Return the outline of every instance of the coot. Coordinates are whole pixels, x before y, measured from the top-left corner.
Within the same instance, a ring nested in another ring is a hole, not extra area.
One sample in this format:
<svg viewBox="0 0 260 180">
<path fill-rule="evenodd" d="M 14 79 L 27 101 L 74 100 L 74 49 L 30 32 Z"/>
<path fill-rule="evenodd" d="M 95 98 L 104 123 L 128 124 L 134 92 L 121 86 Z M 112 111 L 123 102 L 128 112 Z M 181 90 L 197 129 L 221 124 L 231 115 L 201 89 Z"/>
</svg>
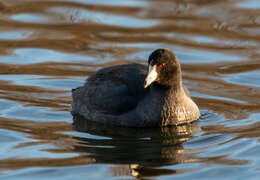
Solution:
<svg viewBox="0 0 260 180">
<path fill-rule="evenodd" d="M 167 49 L 157 49 L 149 56 L 148 63 L 148 68 L 144 65 L 135 63 L 108 67 L 102 69 L 91 75 L 83 86 L 72 90 L 73 103 L 72 104 L 72 114 L 82 116 L 87 120 L 118 126 L 133 127 L 149 127 L 175 125 L 188 123 L 199 118 L 200 114 L 199 108 L 190 97 L 188 92 L 182 83 L 181 68 L 179 61 L 175 54 Z"/>
</svg>

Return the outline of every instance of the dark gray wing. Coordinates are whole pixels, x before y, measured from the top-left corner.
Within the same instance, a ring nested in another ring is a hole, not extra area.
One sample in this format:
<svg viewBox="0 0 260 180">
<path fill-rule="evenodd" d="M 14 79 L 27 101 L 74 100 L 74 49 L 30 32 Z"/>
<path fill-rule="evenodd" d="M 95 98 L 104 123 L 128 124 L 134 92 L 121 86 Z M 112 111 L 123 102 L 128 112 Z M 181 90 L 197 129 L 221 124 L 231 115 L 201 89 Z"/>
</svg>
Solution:
<svg viewBox="0 0 260 180">
<path fill-rule="evenodd" d="M 103 69 L 90 76 L 85 85 L 77 89 L 73 93 L 73 103 L 77 103 L 85 106 L 86 104 L 88 110 L 101 112 L 107 114 L 120 114 L 128 111 L 136 107 L 140 99 L 144 96 L 146 91 L 143 87 L 144 80 L 146 75 L 146 66 L 138 64 L 128 64 L 126 65 L 115 66 Z"/>
</svg>

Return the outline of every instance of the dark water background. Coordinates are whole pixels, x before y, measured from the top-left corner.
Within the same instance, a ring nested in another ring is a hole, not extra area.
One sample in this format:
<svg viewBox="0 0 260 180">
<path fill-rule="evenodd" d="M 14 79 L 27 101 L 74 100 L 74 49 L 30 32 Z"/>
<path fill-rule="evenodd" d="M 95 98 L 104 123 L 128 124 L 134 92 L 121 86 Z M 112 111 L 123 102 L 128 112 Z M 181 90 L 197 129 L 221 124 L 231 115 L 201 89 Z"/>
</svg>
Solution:
<svg viewBox="0 0 260 180">
<path fill-rule="evenodd" d="M 256 0 L 132 0 L 106 0 L 0 0 L 0 179 L 22 179 L 26 180 L 35 179 L 172 179 L 260 179 L 260 19 L 260 1 Z M 156 129 L 132 129 L 114 128 L 86 123 L 80 119 L 76 119 L 74 125 L 71 113 L 71 89 L 83 84 L 86 77 L 100 68 L 112 65 L 133 62 L 145 63 L 148 56 L 154 49 L 163 47 L 170 49 L 176 53 L 182 63 L 184 82 L 191 92 L 192 97 L 198 104 L 202 113 L 201 119 L 190 125 L 177 127 Z"/>
</svg>

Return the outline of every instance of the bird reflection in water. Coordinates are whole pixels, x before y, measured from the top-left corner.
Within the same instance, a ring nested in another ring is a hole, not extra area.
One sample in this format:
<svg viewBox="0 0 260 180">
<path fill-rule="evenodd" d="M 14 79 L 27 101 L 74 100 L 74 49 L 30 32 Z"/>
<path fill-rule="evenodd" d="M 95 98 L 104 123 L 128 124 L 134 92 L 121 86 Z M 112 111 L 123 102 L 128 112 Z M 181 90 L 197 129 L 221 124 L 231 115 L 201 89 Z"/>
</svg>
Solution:
<svg viewBox="0 0 260 180">
<path fill-rule="evenodd" d="M 94 136 L 79 137 L 75 137 L 79 143 L 74 146 L 74 151 L 87 153 L 87 157 L 95 160 L 96 163 L 114 164 L 114 166 L 110 168 L 111 173 L 115 176 L 129 175 L 138 177 L 162 175 L 181 173 L 180 170 L 166 169 L 159 167 L 170 165 L 184 163 L 193 161 L 195 157 L 186 153 L 188 150 L 184 148 L 182 144 L 192 138 L 192 133 L 200 131 L 198 124 L 196 121 L 190 124 L 176 126 L 155 128 L 132 128 L 116 127 L 105 125 L 87 120 L 80 116 L 74 116 L 73 119 L 74 120 L 73 125 L 74 130 L 87 133 Z"/>
</svg>

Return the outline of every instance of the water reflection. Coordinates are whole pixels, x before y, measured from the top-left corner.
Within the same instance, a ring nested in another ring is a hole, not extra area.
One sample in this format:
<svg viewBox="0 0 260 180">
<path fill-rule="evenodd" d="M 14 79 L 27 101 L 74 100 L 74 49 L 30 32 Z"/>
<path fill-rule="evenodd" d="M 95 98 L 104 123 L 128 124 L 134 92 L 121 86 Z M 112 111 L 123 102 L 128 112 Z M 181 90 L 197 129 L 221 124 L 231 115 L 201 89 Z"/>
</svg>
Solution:
<svg viewBox="0 0 260 180">
<path fill-rule="evenodd" d="M 237 3 L 237 6 L 243 8 L 249 8 L 256 9 L 260 8 L 260 6 L 259 1 L 255 0 L 247 0 L 249 1 L 241 2 Z"/>
<path fill-rule="evenodd" d="M 145 175 L 145 171 L 152 171 L 156 174 L 172 173 L 176 173 L 176 171 L 164 169 L 165 170 L 155 168 L 166 165 L 170 165 L 195 161 L 196 158 L 186 154 L 187 150 L 182 145 L 182 143 L 187 141 L 192 138 L 191 134 L 200 131 L 200 128 L 197 121 L 190 124 L 180 126 L 156 128 L 148 128 L 148 129 L 113 127 L 89 121 L 79 116 L 74 116 L 73 129 L 82 132 L 93 135 L 93 137 L 87 135 L 87 137 L 72 137 L 77 140 L 78 144 L 74 146 L 73 152 L 83 152 L 87 153 L 87 157 L 93 159 L 97 163 L 129 164 L 130 171 L 132 175 L 142 176 L 142 171 Z"/>
<path fill-rule="evenodd" d="M 48 18 L 43 16 L 39 14 L 15 14 L 17 15 L 13 15 L 12 18 L 13 20 L 18 21 L 24 22 L 39 23 L 39 22 L 42 23 L 46 23 L 50 20 Z"/>
<path fill-rule="evenodd" d="M 10 31 L 12 32 L 8 31 L 10 32 L 0 32 L 0 39 L 4 39 L 9 40 L 7 39 L 12 40 L 17 40 L 24 39 L 29 38 L 27 37 L 31 34 L 30 32 L 22 31 L 18 32 L 20 31 Z"/>
</svg>

